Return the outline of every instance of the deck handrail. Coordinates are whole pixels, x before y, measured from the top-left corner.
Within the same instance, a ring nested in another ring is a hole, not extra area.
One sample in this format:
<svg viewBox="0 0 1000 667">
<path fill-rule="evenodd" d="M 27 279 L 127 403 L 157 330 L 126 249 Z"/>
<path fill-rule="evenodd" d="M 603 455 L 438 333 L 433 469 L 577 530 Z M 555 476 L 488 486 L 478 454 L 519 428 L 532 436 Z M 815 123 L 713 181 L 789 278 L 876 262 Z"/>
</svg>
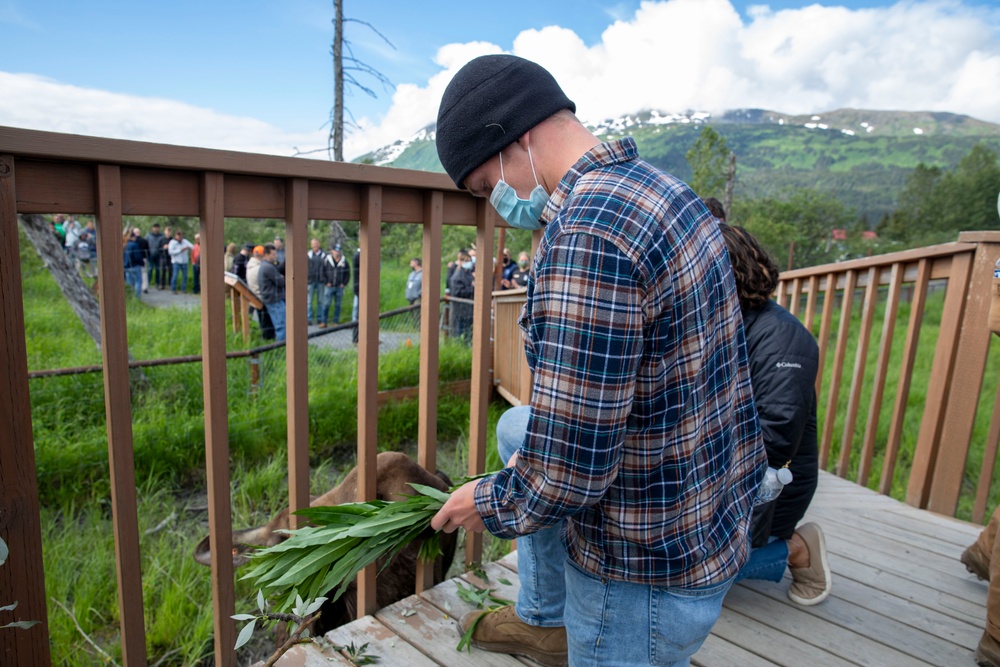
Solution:
<svg viewBox="0 0 1000 667">
<path fill-rule="evenodd" d="M 414 223 L 423 227 L 422 262 L 429 275 L 441 275 L 442 225 L 475 226 L 479 253 L 492 257 L 498 217 L 488 203 L 456 189 L 446 175 L 381 167 L 97 138 L 0 127 L 0 235 L 0 310 L 5 331 L 0 337 L 0 365 L 7 370 L 0 395 L 0 535 L 11 547 L 10 559 L 0 570 L 0 601 L 17 600 L 21 617 L 42 621 L 28 631 L 0 632 L 0 662 L 21 665 L 51 665 L 42 559 L 39 500 L 33 446 L 18 239 L 18 215 L 69 212 L 96 217 L 102 349 L 123 664 L 146 665 L 146 656 L 129 385 L 121 231 L 125 215 L 167 215 L 199 218 L 202 248 L 202 342 L 209 527 L 212 550 L 215 665 L 235 665 L 234 582 L 232 563 L 227 401 L 223 224 L 226 217 L 285 219 L 286 225 L 287 376 L 289 505 L 292 511 L 308 505 L 308 443 L 306 285 L 308 220 L 359 220 L 361 253 L 358 364 L 358 500 L 375 498 L 375 457 L 377 452 L 378 262 L 364 262 L 365 257 L 379 257 L 382 223 Z M 437 281 L 424 281 L 421 314 L 418 462 L 431 471 L 436 467 L 440 286 Z M 475 286 L 468 473 L 484 471 L 490 356 L 490 282 L 492 276 L 478 271 Z M 358 576 L 358 615 L 375 611 L 375 567 Z M 482 536 L 470 535 L 466 545 L 466 562 L 481 560 Z M 418 566 L 417 591 L 433 584 L 432 567 Z"/>
</svg>

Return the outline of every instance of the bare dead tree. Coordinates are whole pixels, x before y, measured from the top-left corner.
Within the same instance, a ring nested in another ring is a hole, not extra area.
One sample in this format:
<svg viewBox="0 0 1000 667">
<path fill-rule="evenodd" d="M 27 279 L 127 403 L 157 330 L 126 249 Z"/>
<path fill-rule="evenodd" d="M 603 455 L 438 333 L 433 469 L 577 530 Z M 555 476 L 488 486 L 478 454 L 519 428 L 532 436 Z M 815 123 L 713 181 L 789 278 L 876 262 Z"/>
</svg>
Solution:
<svg viewBox="0 0 1000 667">
<path fill-rule="evenodd" d="M 44 216 L 37 214 L 17 216 L 26 235 L 47 268 L 51 273 L 87 332 L 100 350 L 101 344 L 100 311 L 98 302 L 77 271 L 72 257 L 66 253 L 58 238 L 49 228 L 48 222 Z"/>
<path fill-rule="evenodd" d="M 102 342 L 99 302 L 80 275 L 71 256 L 65 252 L 57 237 L 49 228 L 47 219 L 40 214 L 18 215 L 19 221 L 27 237 L 50 272 L 86 331 L 94 341 L 99 350 Z M 133 388 L 147 383 L 147 378 L 140 368 L 132 368 L 130 374 Z M 128 356 L 130 361 L 135 361 L 130 352 Z"/>
<path fill-rule="evenodd" d="M 333 20 L 334 26 L 334 39 L 332 47 L 334 74 L 334 103 L 329 121 L 330 127 L 327 149 L 332 160 L 343 161 L 343 146 L 344 114 L 350 115 L 344 104 L 345 84 L 356 88 L 373 98 L 377 97 L 376 91 L 359 80 L 358 75 L 370 76 L 387 89 L 391 86 L 391 81 L 379 71 L 356 57 L 350 43 L 344 36 L 344 22 L 358 23 L 367 27 L 395 50 L 394 44 L 368 22 L 349 18 L 345 19 L 343 15 L 343 0 L 334 0 L 335 16 Z"/>
<path fill-rule="evenodd" d="M 732 215 L 732 204 L 734 196 L 734 189 L 736 173 L 736 157 L 735 153 L 731 151 L 728 158 L 728 169 L 726 181 L 724 209 L 728 217 Z M 731 224 L 734 222 L 730 219 Z"/>
</svg>

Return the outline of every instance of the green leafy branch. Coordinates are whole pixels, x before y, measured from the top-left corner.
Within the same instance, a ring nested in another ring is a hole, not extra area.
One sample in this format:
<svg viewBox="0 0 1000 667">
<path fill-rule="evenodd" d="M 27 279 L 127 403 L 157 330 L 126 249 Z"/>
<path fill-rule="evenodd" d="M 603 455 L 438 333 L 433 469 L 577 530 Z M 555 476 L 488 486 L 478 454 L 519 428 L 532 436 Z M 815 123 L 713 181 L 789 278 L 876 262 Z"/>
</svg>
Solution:
<svg viewBox="0 0 1000 667">
<path fill-rule="evenodd" d="M 0 625 L 0 629 L 18 629 L 27 630 L 40 622 L 37 621 L 15 621 L 4 625 Z M 0 537 L 0 565 L 3 565 L 9 557 L 9 548 L 4 540 Z M 18 605 L 18 600 L 12 603 L 7 605 L 0 606 L 0 612 L 14 610 Z"/>
<path fill-rule="evenodd" d="M 288 638 L 263 665 L 267 667 L 274 665 L 281 656 L 297 643 L 301 641 L 308 629 L 321 615 L 320 608 L 327 598 L 321 597 L 305 602 L 301 597 L 297 597 L 296 604 L 291 613 L 271 612 L 262 591 L 258 591 L 257 600 L 259 614 L 238 614 L 231 617 L 236 621 L 249 621 L 238 635 L 234 650 L 241 648 L 249 641 L 259 622 L 263 628 L 266 623 L 277 622 L 288 622 L 293 624 Z"/>
</svg>

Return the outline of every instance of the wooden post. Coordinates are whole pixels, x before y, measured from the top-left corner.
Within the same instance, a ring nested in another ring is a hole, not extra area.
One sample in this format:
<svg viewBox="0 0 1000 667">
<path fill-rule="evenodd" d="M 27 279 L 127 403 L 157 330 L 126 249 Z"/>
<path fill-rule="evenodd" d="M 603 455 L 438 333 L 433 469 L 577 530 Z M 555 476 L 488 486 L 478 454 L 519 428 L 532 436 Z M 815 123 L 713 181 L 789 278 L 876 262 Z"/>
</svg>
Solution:
<svg viewBox="0 0 1000 667">
<path fill-rule="evenodd" d="M 934 467 L 927 509 L 953 517 L 957 508 L 976 412 L 978 406 L 991 335 L 987 323 L 994 269 L 1000 256 L 1000 232 L 968 233 L 960 236 L 960 241 L 978 242 L 973 259 L 960 335 L 958 339 L 953 373 L 956 380 L 947 395 L 940 445 Z"/>
<path fill-rule="evenodd" d="M 306 304 L 308 229 L 308 182 L 304 179 L 290 179 L 286 184 L 285 212 L 287 245 L 286 254 L 286 361 L 287 383 L 287 451 L 289 470 L 289 506 L 291 512 L 309 507 L 308 360 Z M 290 525 L 295 528 L 305 524 L 304 518 L 291 514 Z"/>
<path fill-rule="evenodd" d="M 144 617 L 133 449 L 129 364 L 127 340 L 122 236 L 122 204 L 120 167 L 113 165 L 98 165 L 96 175 L 97 233 L 103 366 L 111 484 L 112 514 L 114 526 L 122 652 L 123 663 L 131 667 L 146 664 Z"/>
<path fill-rule="evenodd" d="M 423 274 L 420 315 L 421 319 L 420 340 L 420 372 L 418 406 L 418 462 L 432 474 L 436 472 L 437 407 L 439 392 L 439 336 L 438 323 L 440 304 L 441 246 L 442 241 L 443 195 L 442 191 L 432 191 L 424 195 L 422 251 Z M 417 559 L 416 593 L 433 587 L 434 564 Z"/>
<path fill-rule="evenodd" d="M 358 469 L 358 501 L 373 500 L 376 494 L 377 422 L 378 381 L 380 262 L 381 248 L 382 186 L 368 185 L 362 191 L 359 239 L 361 257 L 359 304 L 358 361 L 358 437 L 357 447 Z M 376 566 L 372 565 L 359 573 L 357 581 L 357 612 L 359 618 L 376 611 Z"/>
<path fill-rule="evenodd" d="M 204 404 L 206 469 L 207 477 L 211 555 L 215 665 L 230 667 L 236 666 L 235 639 L 235 623 L 231 617 L 235 612 L 234 574 L 232 558 L 232 526 L 229 464 L 225 310 L 225 293 L 227 288 L 223 278 L 224 228 L 224 178 L 221 172 L 209 172 L 202 175 L 200 181 L 200 230 L 202 245 L 202 279 L 201 302 L 202 364 Z M 240 298 L 234 289 L 233 304 Z"/>
<path fill-rule="evenodd" d="M 489 370 L 492 353 L 490 342 L 492 331 L 490 319 L 492 292 L 489 288 L 492 275 L 489 271 L 481 269 L 475 273 L 475 291 L 473 313 L 472 382 L 470 406 L 469 457 L 468 471 L 471 476 L 485 471 L 488 404 L 491 388 Z M 484 257 L 491 257 L 493 253 L 494 228 L 496 217 L 495 209 L 485 199 L 477 199 L 477 248 Z M 466 536 L 466 564 L 480 562 L 482 558 L 482 534 L 474 533 Z"/>
<path fill-rule="evenodd" d="M 0 383 L 0 523 L 0 536 L 9 548 L 8 558 L 0 568 L 0 606 L 19 604 L 14 611 L 0 613 L 0 624 L 18 621 L 39 621 L 29 630 L 0 630 L 0 665 L 51 665 L 42 552 L 39 502 L 30 405 L 14 174 L 14 158 L 9 155 L 0 155 L 0 236 L 7 241 L 0 245 L 0 327 L 0 367 L 4 368 L 4 381 Z"/>
<path fill-rule="evenodd" d="M 948 394 L 951 389 L 958 337 L 963 316 L 972 264 L 972 252 L 955 254 L 951 259 L 950 271 L 938 338 L 928 385 L 924 411 L 914 454 L 906 496 L 906 503 L 919 508 L 926 508 L 939 450 Z"/>
</svg>

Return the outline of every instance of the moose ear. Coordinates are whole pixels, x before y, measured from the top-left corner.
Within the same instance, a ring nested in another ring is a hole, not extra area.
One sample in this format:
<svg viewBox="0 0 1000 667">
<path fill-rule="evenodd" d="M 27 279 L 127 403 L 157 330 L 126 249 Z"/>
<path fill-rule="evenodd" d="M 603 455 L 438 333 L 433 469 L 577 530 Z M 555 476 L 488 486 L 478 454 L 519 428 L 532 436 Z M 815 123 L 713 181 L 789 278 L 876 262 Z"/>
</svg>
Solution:
<svg viewBox="0 0 1000 667">
<path fill-rule="evenodd" d="M 238 567 L 249 562 L 251 554 L 254 550 L 253 546 L 239 542 L 234 541 L 232 551 L 232 558 L 234 567 Z M 194 549 L 193 557 L 196 562 L 207 566 L 211 566 L 211 554 L 210 537 L 205 537 Z M 234 538 L 239 536 L 234 534 Z"/>
<path fill-rule="evenodd" d="M 211 556 L 210 537 L 206 536 L 195 548 L 193 553 L 193 557 L 196 562 L 207 566 L 211 566 Z"/>
</svg>

